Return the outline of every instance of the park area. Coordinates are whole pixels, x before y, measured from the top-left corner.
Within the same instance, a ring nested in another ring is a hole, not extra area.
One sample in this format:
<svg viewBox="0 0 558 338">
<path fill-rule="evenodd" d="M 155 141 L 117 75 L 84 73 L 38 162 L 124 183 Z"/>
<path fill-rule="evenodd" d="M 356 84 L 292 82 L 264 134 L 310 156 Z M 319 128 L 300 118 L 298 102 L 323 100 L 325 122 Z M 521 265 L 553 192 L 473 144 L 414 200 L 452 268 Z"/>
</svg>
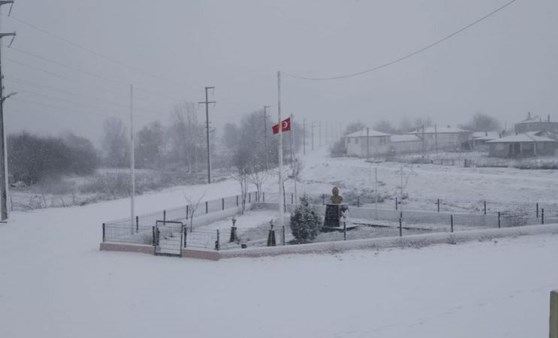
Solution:
<svg viewBox="0 0 558 338">
<path fill-rule="evenodd" d="M 17 338 L 35 336 L 62 337 L 220 337 L 224 336 L 245 337 L 485 337 L 498 338 L 547 336 L 548 332 L 549 291 L 557 288 L 558 274 L 554 258 L 558 255 L 558 235 L 545 234 L 416 247 L 357 250 L 210 261 L 118 252 L 99 251 L 101 223 L 129 217 L 129 199 L 120 199 L 71 208 L 50 208 L 26 212 L 14 212 L 9 223 L 0 225 L 0 336 Z M 405 168 L 410 174 L 404 189 L 403 214 L 416 210 L 437 214 L 437 199 L 441 200 L 440 213 L 469 213 L 484 218 L 483 201 L 487 201 L 487 216 L 493 220 L 497 212 L 525 211 L 528 219 L 541 220 L 534 215 L 536 202 L 545 207 L 550 218 L 554 209 L 558 184 L 555 170 L 534 171 L 504 168 L 461 168 L 421 165 Z M 373 168 L 378 167 L 379 192 L 383 198 L 377 209 L 395 213 L 395 198 L 400 196 L 401 165 L 392 163 L 371 164 L 355 159 L 328 159 L 319 153 L 308 156 L 297 191 L 313 194 L 318 208 L 320 195 L 329 193 L 336 184 L 351 206 L 352 219 L 358 210 L 375 210 L 374 202 L 364 197 L 359 206 L 353 205 L 355 196 L 369 196 L 374 186 Z M 188 200 L 217 201 L 208 206 L 217 210 L 222 207 L 222 197 L 238 195 L 238 183 L 232 179 L 212 184 L 176 187 L 136 197 L 136 207 L 140 214 L 163 218 L 162 210 L 167 210 L 169 219 L 174 218 L 171 210 L 184 210 Z M 247 250 L 254 246 L 264 247 L 270 219 L 278 217 L 274 208 L 248 211 L 244 216 L 236 215 L 239 234 L 253 239 Z M 233 214 L 203 225 L 210 232 L 221 229 L 226 243 Z M 271 177 L 264 188 L 271 200 L 276 178 Z M 343 241 L 342 233 L 328 233 L 319 236 L 336 236 L 335 241 Z M 347 243 L 353 239 L 362 228 L 349 231 Z M 235 199 L 230 198 L 225 209 L 234 209 Z M 203 218 L 205 205 L 199 204 L 199 220 Z M 393 228 L 389 235 L 398 237 L 398 228 Z M 126 232 L 132 232 L 128 219 Z M 443 231 L 450 232 L 448 221 Z"/>
</svg>

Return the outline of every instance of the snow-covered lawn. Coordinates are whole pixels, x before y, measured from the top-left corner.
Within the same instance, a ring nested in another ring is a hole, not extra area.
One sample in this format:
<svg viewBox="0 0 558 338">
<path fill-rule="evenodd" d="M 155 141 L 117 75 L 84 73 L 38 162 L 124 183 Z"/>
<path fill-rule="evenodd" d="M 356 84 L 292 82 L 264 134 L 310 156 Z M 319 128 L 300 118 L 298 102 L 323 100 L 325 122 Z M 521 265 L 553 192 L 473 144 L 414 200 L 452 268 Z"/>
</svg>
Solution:
<svg viewBox="0 0 558 338">
<path fill-rule="evenodd" d="M 558 271 L 555 260 L 558 254 L 558 236 L 538 236 L 453 246 L 444 245 L 418 249 L 349 252 L 335 255 L 298 255 L 256 259 L 231 259 L 215 262 L 98 251 L 101 221 L 125 216 L 128 201 L 120 200 L 75 208 L 39 210 L 27 213 L 16 213 L 9 224 L 0 225 L 0 337 L 184 337 L 404 337 L 539 337 L 547 335 L 548 291 L 558 287 Z M 171 191 L 141 196 L 137 199 L 140 207 L 154 211 L 163 204 L 172 203 L 183 191 L 179 188 Z M 227 190 L 229 182 L 212 186 L 211 190 Z M 190 187 L 191 192 L 204 192 L 207 187 Z"/>
</svg>

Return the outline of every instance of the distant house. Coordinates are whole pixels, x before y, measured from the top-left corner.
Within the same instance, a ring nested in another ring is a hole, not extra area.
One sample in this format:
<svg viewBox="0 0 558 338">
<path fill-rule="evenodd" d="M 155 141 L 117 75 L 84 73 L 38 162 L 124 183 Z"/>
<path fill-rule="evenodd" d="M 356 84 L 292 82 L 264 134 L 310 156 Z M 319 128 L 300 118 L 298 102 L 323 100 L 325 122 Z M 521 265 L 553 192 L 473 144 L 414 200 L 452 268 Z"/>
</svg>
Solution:
<svg viewBox="0 0 558 338">
<path fill-rule="evenodd" d="M 521 134 L 529 132 L 540 132 L 540 131 L 549 133 L 553 133 L 558 134 L 558 122 L 550 122 L 550 115 L 548 115 L 546 121 L 537 116 L 535 116 L 529 113 L 526 119 L 518 123 L 516 123 L 514 127 L 516 134 Z"/>
<path fill-rule="evenodd" d="M 471 143 L 471 149 L 485 151 L 487 151 L 489 147 L 487 143 L 487 142 L 492 140 L 499 139 L 501 135 L 497 132 L 474 132 L 471 136 L 470 145 Z"/>
<path fill-rule="evenodd" d="M 424 140 L 424 146 L 426 151 L 437 150 L 461 150 L 466 147 L 468 147 L 468 143 L 471 133 L 471 132 L 455 127 L 448 126 L 446 127 L 430 127 L 414 131 L 411 133 Z"/>
<path fill-rule="evenodd" d="M 417 153 L 421 152 L 423 148 L 423 144 L 422 139 L 417 136 L 413 134 L 408 134 L 406 135 L 391 135 L 391 149 L 393 153 L 400 154 L 413 153 Z"/>
<path fill-rule="evenodd" d="M 487 141 L 489 148 L 489 156 L 494 157 L 513 158 L 530 157 L 542 155 L 557 155 L 558 151 L 558 140 L 548 136 L 550 134 L 543 132 L 526 132 L 528 133 L 519 134 L 505 137 L 498 139 Z"/>
<path fill-rule="evenodd" d="M 388 134 L 370 129 L 365 129 L 346 135 L 344 138 L 347 151 L 347 155 L 352 156 L 362 157 L 364 158 L 369 156 L 372 157 L 389 153 L 391 144 L 390 139 L 390 134 Z M 366 140 L 368 135 L 368 141 Z"/>
</svg>

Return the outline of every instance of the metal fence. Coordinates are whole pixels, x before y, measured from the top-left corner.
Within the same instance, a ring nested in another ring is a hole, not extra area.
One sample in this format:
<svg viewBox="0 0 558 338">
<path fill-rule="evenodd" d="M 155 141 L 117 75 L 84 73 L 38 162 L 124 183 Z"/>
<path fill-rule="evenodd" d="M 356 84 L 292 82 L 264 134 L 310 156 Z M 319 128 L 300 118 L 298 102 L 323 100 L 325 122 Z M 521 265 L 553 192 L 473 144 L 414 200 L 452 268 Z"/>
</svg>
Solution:
<svg viewBox="0 0 558 338">
<path fill-rule="evenodd" d="M 193 214 L 194 218 L 212 214 L 240 207 L 243 201 L 242 196 L 237 195 L 211 200 L 201 201 L 196 205 L 185 205 L 181 207 L 163 210 L 147 214 L 138 215 L 132 224 L 130 218 L 126 218 L 110 221 L 103 223 L 103 242 L 117 242 L 143 244 L 153 243 L 153 236 L 151 232 L 157 221 L 167 222 L 174 221 L 179 221 L 185 223 L 189 223 Z M 249 192 L 245 197 L 245 203 L 252 203 L 260 200 L 260 195 L 255 192 Z M 150 242 L 145 238 L 151 235 Z"/>
</svg>

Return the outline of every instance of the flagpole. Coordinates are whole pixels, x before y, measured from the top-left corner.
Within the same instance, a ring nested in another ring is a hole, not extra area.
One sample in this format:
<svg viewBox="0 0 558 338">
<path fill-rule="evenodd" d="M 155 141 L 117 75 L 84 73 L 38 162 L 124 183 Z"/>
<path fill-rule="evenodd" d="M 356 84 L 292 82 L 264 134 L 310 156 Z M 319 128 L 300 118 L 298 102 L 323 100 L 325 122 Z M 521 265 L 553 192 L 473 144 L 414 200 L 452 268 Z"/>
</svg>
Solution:
<svg viewBox="0 0 558 338">
<path fill-rule="evenodd" d="M 297 179 L 298 171 L 295 176 L 294 174 L 294 170 L 298 170 L 297 164 L 298 166 L 298 161 L 296 155 L 295 146 L 295 139 L 294 116 L 292 113 L 290 116 L 291 120 L 290 124 L 291 130 L 291 147 L 293 171 L 294 188 L 294 204 L 296 205 L 298 200 L 297 193 Z"/>
<path fill-rule="evenodd" d="M 134 118 L 133 120 L 134 114 L 134 98 L 133 85 L 130 85 L 130 159 L 131 181 L 131 206 L 130 213 L 131 232 L 134 233 L 135 213 L 135 153 L 134 148 L 135 144 L 134 137 Z"/>
<path fill-rule="evenodd" d="M 284 208 L 283 179 L 282 175 L 283 169 L 283 154 L 282 135 L 283 137 L 282 129 L 283 129 L 281 117 L 281 75 L 280 71 L 277 71 L 277 79 L 278 101 L 278 115 L 279 137 L 279 147 L 278 151 L 279 161 L 279 226 L 281 230 L 284 224 L 283 219 Z"/>
</svg>

